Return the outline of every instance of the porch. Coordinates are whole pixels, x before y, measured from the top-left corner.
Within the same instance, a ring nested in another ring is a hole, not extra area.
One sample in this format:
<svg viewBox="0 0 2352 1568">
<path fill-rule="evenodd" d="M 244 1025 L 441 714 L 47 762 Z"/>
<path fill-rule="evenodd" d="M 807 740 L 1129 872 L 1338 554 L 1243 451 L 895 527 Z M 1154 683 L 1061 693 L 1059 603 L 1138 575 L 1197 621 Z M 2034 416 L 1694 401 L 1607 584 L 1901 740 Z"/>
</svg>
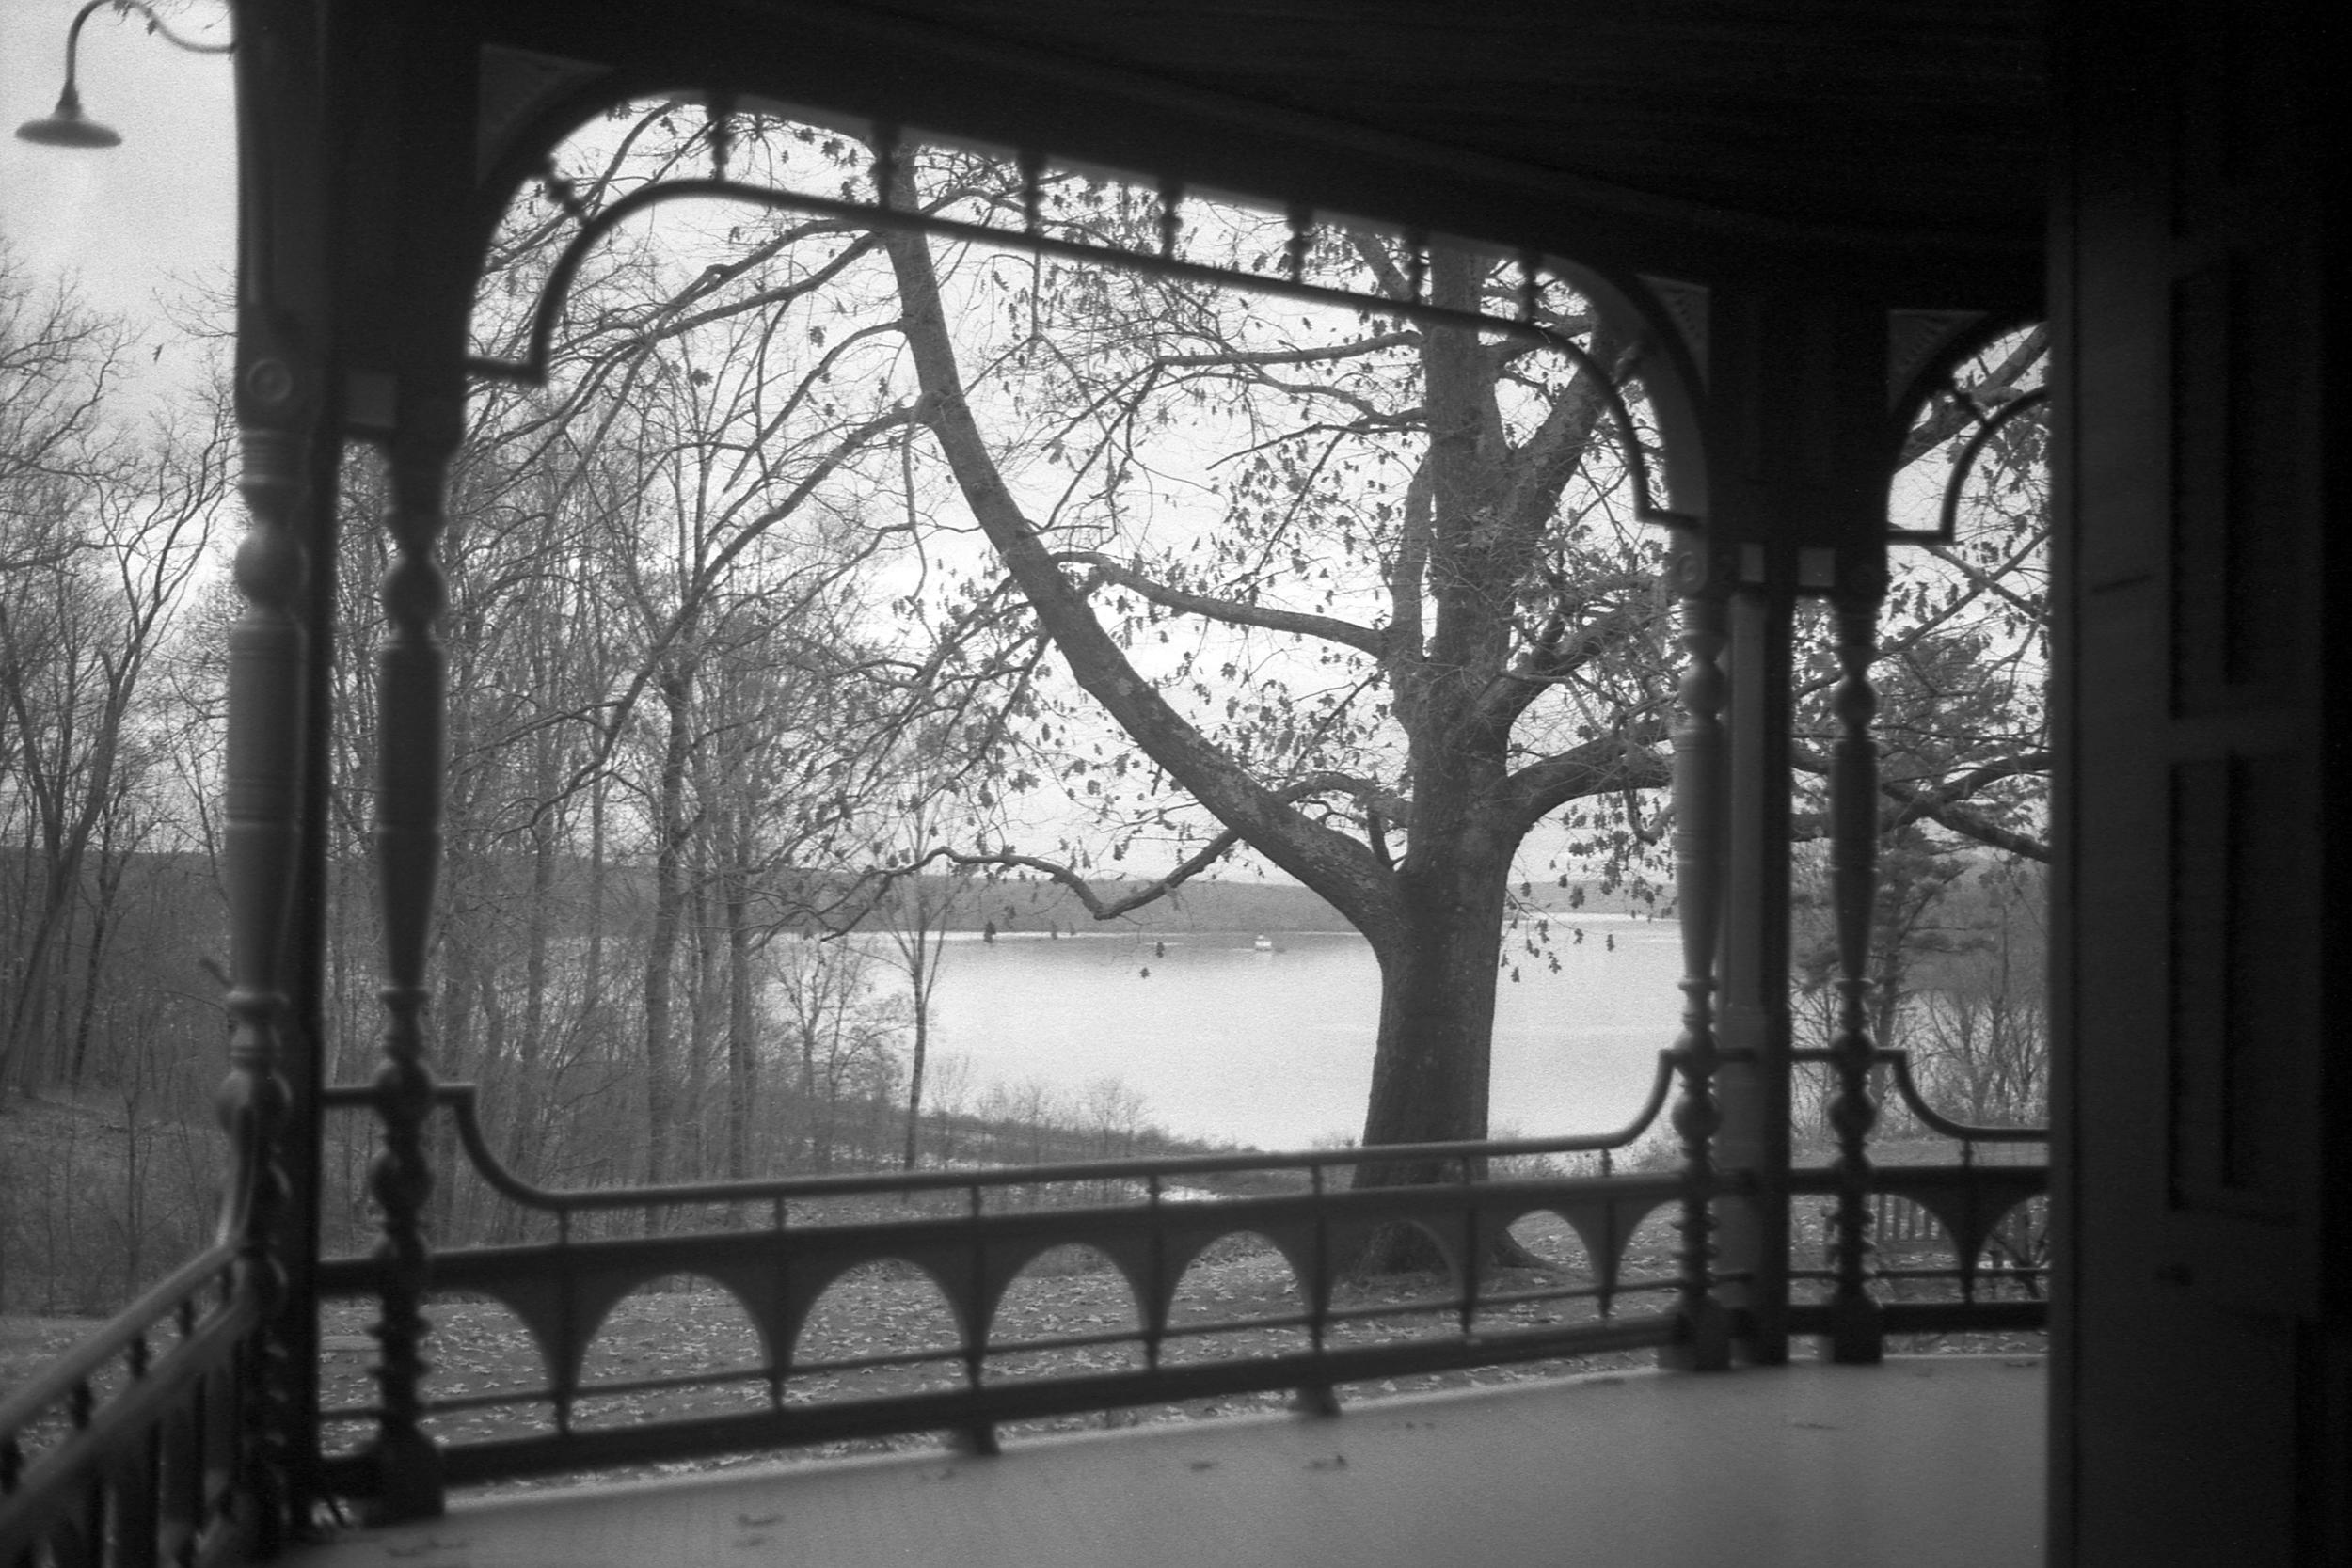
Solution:
<svg viewBox="0 0 2352 1568">
<path fill-rule="evenodd" d="M 760 1521 L 793 1521 L 774 1541 L 811 1561 L 1391 1561 L 1555 1560 L 1565 1540 L 1620 1563 L 2032 1561 L 2042 1523 L 2042 1386 L 2038 1358 L 1901 1357 L 1905 1335 L 2029 1335 L 2046 1324 L 2045 1164 L 2001 1158 L 2038 1132 L 1945 1125 L 1954 1163 L 1714 1174 L 1701 1156 L 1658 1173 L 1613 1168 L 1665 1102 L 1672 1055 L 1640 1120 L 1596 1137 L 566 1191 L 521 1182 L 483 1144 L 469 1085 L 437 1088 L 471 1170 L 550 1233 L 540 1241 L 438 1253 L 428 1297 L 392 1255 L 322 1260 L 278 1295 L 225 1237 L 0 1409 L 0 1561 L 225 1561 L 331 1533 L 298 1561 L 578 1562 L 707 1561 L 768 1546 Z M 686 1279 L 715 1287 L 700 1326 L 655 1369 L 615 1364 L 629 1305 Z M 503 1313 L 522 1352 L 497 1381 L 461 1370 L 430 1328 L 459 1314 Z M 1788 1250 L 1725 1269 L 1711 1211 L 1752 1214 L 1779 1196 Z M 1225 1411 L 1279 1402 L 1318 1416 L 1220 1419 L 1037 1438 L 1041 1421 L 1117 1427 L 1134 1410 Z M 767 1468 L 775 1453 L 849 1443 L 936 1444 L 945 1433 L 962 1450 Z M 1377 1237 L 1419 1237 L 1438 1268 L 1366 1280 L 1349 1267 Z M 1023 1294 L 1075 1268 L 1110 1311 L 1036 1315 Z M 1368 1400 L 1465 1376 L 1502 1381 L 1629 1356 L 1639 1369 Z M 365 1337 L 322 1335 L 321 1307 L 343 1300 L 375 1315 Z M 703 1463 L 760 1466 L 659 1483 L 612 1480 Z M 375 1089 L 327 1094 L 338 1110 L 377 1109 Z M 551 1481 L 572 1489 L 495 1497 L 490 1488 Z M 1900 1053 L 1883 1053 L 1898 1092 L 1913 1093 Z M 732 1351 L 706 1332 L 714 1317 L 738 1324 Z"/>
<path fill-rule="evenodd" d="M 1895 1357 L 1875 1369 L 1810 1362 L 1709 1376 L 1645 1370 L 1377 1400 L 1328 1417 L 1278 1414 L 1010 1442 L 997 1458 L 944 1450 L 467 1499 L 439 1520 L 360 1533 L 285 1559 L 294 1568 L 350 1568 L 422 1561 L 486 1568 L 737 1562 L 1033 1564 L 1488 1564 L 1605 1562 L 1615 1568 L 1870 1564 L 1981 1568 L 2042 1561 L 2045 1379 L 2036 1357 Z"/>
<path fill-rule="evenodd" d="M 2175 417 L 2153 414 L 2148 333 L 2180 319 L 2171 283 L 2055 301 L 2079 390 L 2070 417 L 2103 442 L 2100 484 L 2075 497 L 2093 611 L 2066 657 L 2069 852 L 2053 928 L 2061 969 L 2059 1176 L 1979 1156 L 2043 1133 L 1937 1126 L 1961 1145 L 1951 1164 L 1877 1164 L 1876 1112 L 1908 1082 L 1861 1025 L 1875 811 L 1871 615 L 1885 545 L 1874 508 L 1798 529 L 1829 469 L 1876 475 L 1885 400 L 1925 396 L 1967 332 L 2038 303 L 2043 182 L 2029 180 L 2026 239 L 1754 237 L 1748 215 L 1660 239 L 1668 220 L 1416 166 L 1179 122 L 1131 146 L 1079 132 L 1099 100 L 1017 88 L 925 36 L 900 40 L 889 91 L 865 86 L 864 37 L 737 19 L 715 79 L 794 101 L 822 87 L 895 125 L 919 108 L 960 129 L 1275 189 L 1304 166 L 1316 201 L 1503 236 L 1534 254 L 1600 212 L 1602 267 L 1695 389 L 1690 423 L 1724 452 L 1802 454 L 1676 518 L 1689 671 L 1677 761 L 1692 1026 L 1674 1053 L 1676 1168 L 1625 1176 L 1594 1146 L 1452 1146 L 1414 1182 L 1357 1186 L 1358 1154 L 1295 1161 L 1295 1182 L 1238 1190 L 1200 1224 L 1170 1197 L 1178 1164 L 849 1184 L 565 1195 L 501 1187 L 543 1224 L 532 1247 L 427 1247 L 425 1126 L 464 1098 L 427 1070 L 422 954 L 438 841 L 439 675 L 428 612 L 455 355 L 417 324 L 457 320 L 475 258 L 454 243 L 391 253 L 380 234 L 525 163 L 541 119 L 475 114 L 478 79 L 548 82 L 532 116 L 577 107 L 569 55 L 633 57 L 623 23 L 562 8 L 391 46 L 355 25 L 313 72 L 309 31 L 255 65 L 257 144 L 330 148 L 320 102 L 406 115 L 373 185 L 297 157 L 256 207 L 294 257 L 342 245 L 365 266 L 297 262 L 255 283 L 245 351 L 257 527 L 233 708 L 243 717 L 235 1073 L 226 1096 L 241 1179 L 223 1241 L 0 1415 L 0 1561 L 244 1560 L 313 1528 L 336 1507 L 404 1522 L 297 1549 L 291 1561 L 1215 1561 L 2010 1562 L 2042 1560 L 2045 1383 L 2032 1363 L 1878 1360 L 1885 1335 L 2049 1325 L 2066 1346 L 2048 1514 L 2058 1556 L 2300 1561 L 2342 1515 L 2287 1490 L 2329 1469 L 2342 1424 L 2286 1419 L 2336 1408 L 2337 1295 L 2321 1300 L 2321 1132 L 2352 1124 L 2314 1053 L 2325 967 L 2290 941 L 2239 953 L 2188 906 L 2208 885 L 2303 909 L 2327 863 L 2284 847 L 2309 816 L 2298 768 L 2328 730 L 2305 711 L 2322 637 L 2277 682 L 2230 686 L 2204 614 L 2228 586 L 2188 547 L 2222 529 L 2164 496 L 2172 433 L 2320 400 L 2227 333 L 2178 357 Z M 316 1049 L 317 921 L 304 923 L 325 789 L 294 718 L 323 706 L 301 550 L 332 535 L 334 445 L 379 440 L 405 465 L 386 695 L 386 818 L 388 1066 L 373 1085 L 326 1087 Z M 1795 607 L 1826 594 L 1836 614 L 1839 1047 L 1788 1050 L 1787 689 Z M 573 1425 L 576 1403 L 642 1392 L 582 1374 L 613 1301 L 693 1268 L 735 1292 L 762 1344 L 746 1409 L 661 1428 Z M 863 1372 L 857 1356 L 810 1357 L 802 1335 L 831 1279 L 889 1260 L 928 1273 L 957 1320 L 948 1387 L 861 1407 L 791 1403 L 794 1376 Z M 992 1333 L 1003 1289 L 1048 1249 L 1096 1249 L 1133 1291 L 1136 1371 L 1059 1383 L 994 1381 L 989 1356 L 1091 1347 L 1103 1335 L 1003 1344 Z M 443 1444 L 431 1424 L 485 1398 L 432 1385 L 432 1291 L 504 1302 L 539 1347 L 529 1434 Z M 1247 1229 L 1286 1257 L 1297 1308 L 1245 1326 L 1305 1341 L 1285 1355 L 1190 1359 L 1162 1350 L 1242 1326 L 1186 1321 L 1176 1295 L 1200 1249 Z M 1454 1266 L 1426 1312 L 1458 1327 L 1355 1341 L 1330 1258 L 1351 1230 L 1418 1224 Z M 2074 135 L 2167 193 L 2176 150 L 2132 117 L 2179 107 L 2189 73 L 2088 48 L 2065 65 Z M 1003 1422 L 1006 1453 L 924 1453 L 493 1498 L 471 1486 L 898 1433 L 956 1431 L 985 1451 Z M 370 1259 L 318 1259 L 304 1145 L 327 1110 L 378 1120 L 383 1245 Z M 1639 1347 L 1700 1367 L 1358 1403 L 1346 1390 L 1367 1378 Z M 1028 1418 L 1242 1389 L 1338 1396 L 1343 1411 L 1025 1440 Z M 380 1310 L 363 1404 L 321 1399 L 319 1305 L 360 1300 Z M 1487 1278 L 1481 1246 L 1540 1211 L 1579 1235 L 1581 1265 L 1539 1285 Z M 1833 1163 L 1792 1169 L 1785 1097 L 1792 1067 L 1835 1078 Z M 2182 694 L 2271 727 L 2245 768 L 2168 738 Z M 2315 506 L 2246 506 L 2242 538 L 2316 549 Z M 2119 267 L 2138 234 L 2088 221 L 2058 235 L 2070 267 Z M 739 1226 L 722 1240 L 633 1223 L 656 1200 Z M 2314 308 L 2296 280 L 2243 304 L 2265 331 Z M 1054 1180 L 1101 1189 L 1047 1222 L 1012 1190 Z M 320 216 L 346 188 L 397 192 L 348 232 Z M 1539 1180 L 1491 1178 L 1497 1160 L 1595 1156 Z M 2201 1454 L 2171 1437 L 2190 1418 L 2236 1436 Z M 2042 1240 L 2053 1203 L 2070 1213 L 2055 1282 Z M 1672 1232 L 1672 1256 L 1629 1257 L 1642 1225 Z M 1822 278 L 1817 297 L 1783 298 L 1802 259 Z M 662 62 L 687 82 L 707 62 L 685 47 Z M 2235 1099 L 2239 1078 L 2312 1089 Z M 1878 1243 L 1928 1234 L 1929 1264 Z M 2151 656 L 2167 612 L 2180 657 Z M 2278 627 L 2324 624 L 2301 599 Z M 362 1434 L 322 1453 L 324 1426 Z"/>
</svg>

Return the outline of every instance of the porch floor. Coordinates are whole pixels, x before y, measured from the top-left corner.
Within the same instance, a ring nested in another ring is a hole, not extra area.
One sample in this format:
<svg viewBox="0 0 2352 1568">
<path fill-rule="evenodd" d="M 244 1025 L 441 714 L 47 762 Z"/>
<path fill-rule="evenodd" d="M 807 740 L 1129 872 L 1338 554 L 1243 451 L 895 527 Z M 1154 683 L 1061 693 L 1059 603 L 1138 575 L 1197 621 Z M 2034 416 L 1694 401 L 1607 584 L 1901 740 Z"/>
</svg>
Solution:
<svg viewBox="0 0 2352 1568">
<path fill-rule="evenodd" d="M 1997 1568 L 2042 1561 L 2045 1373 L 2033 1358 L 1911 1357 L 1870 1370 L 1809 1363 L 1713 1375 L 1642 1371 L 1359 1402 L 1336 1418 L 1273 1415 L 1010 1443 L 1002 1458 L 924 1452 L 463 1501 L 439 1522 L 355 1534 L 282 1559 L 292 1568 L 660 1568 L 672 1564 L 1128 1568 L 1171 1565 L 1606 1565 L 1610 1568 Z"/>
</svg>

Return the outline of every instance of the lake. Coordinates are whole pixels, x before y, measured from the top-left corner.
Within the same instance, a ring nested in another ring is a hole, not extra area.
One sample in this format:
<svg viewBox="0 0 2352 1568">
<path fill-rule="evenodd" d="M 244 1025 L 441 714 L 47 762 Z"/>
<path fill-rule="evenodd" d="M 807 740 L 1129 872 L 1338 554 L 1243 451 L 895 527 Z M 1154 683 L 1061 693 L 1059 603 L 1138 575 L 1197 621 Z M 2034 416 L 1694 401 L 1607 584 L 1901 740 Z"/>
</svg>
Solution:
<svg viewBox="0 0 2352 1568">
<path fill-rule="evenodd" d="M 1272 933 L 1276 951 L 1256 951 L 1250 933 L 1137 935 L 950 937 L 934 1002 L 933 1049 L 970 1058 L 973 1089 L 1036 1079 L 1071 1091 L 1110 1074 L 1145 1099 L 1147 1118 L 1177 1134 L 1285 1149 L 1359 1132 L 1370 1078 L 1377 1009 L 1377 971 L 1368 945 L 1355 934 Z M 1490 1115 L 1493 1126 L 1529 1136 L 1605 1132 L 1629 1121 L 1648 1093 L 1658 1054 L 1678 1032 L 1679 929 L 1671 921 L 1580 912 L 1552 936 L 1559 972 L 1509 941 L 1522 978 L 1499 984 Z"/>
</svg>

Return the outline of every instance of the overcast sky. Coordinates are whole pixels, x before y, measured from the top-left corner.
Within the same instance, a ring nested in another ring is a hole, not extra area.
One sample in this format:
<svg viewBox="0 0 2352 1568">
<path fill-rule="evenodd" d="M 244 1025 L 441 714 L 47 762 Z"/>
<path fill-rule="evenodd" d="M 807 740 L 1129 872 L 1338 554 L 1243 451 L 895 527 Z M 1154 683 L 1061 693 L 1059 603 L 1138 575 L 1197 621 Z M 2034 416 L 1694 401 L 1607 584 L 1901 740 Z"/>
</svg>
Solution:
<svg viewBox="0 0 2352 1568">
<path fill-rule="evenodd" d="M 65 35 L 81 0 L 0 0 L 0 231 L 37 277 L 69 276 L 91 308 L 127 319 L 159 356 L 138 352 L 132 366 L 144 394 L 161 398 L 201 383 L 204 356 L 166 321 L 165 303 L 203 292 L 225 293 L 234 263 L 235 182 L 232 67 L 228 56 L 184 53 L 148 34 L 142 18 L 102 7 L 82 32 L 77 77 L 86 115 L 121 134 L 122 145 L 107 150 L 57 149 L 17 140 L 15 127 L 51 113 L 62 84 Z M 227 0 L 155 0 L 177 31 L 213 42 L 230 36 Z M 1530 844 L 1534 865 L 1543 866 L 1545 834 Z M 1248 875 L 1246 856 L 1222 874 Z"/>
<path fill-rule="evenodd" d="M 81 0 L 0 0 L 0 230 L 38 277 L 64 273 L 75 278 L 90 307 L 132 319 L 164 353 L 161 361 L 139 357 L 169 378 L 193 377 L 199 368 L 193 350 L 172 343 L 159 314 L 159 298 L 225 286 L 234 264 L 233 69 L 228 56 L 187 54 L 147 33 L 144 19 L 102 7 L 82 31 L 77 77 L 86 115 L 121 134 L 123 145 L 108 150 L 56 149 L 17 140 L 15 127 L 51 112 L 62 85 L 65 35 Z M 227 7 L 219 0 L 161 0 L 157 8 L 182 34 L 219 42 L 230 35 Z"/>
</svg>

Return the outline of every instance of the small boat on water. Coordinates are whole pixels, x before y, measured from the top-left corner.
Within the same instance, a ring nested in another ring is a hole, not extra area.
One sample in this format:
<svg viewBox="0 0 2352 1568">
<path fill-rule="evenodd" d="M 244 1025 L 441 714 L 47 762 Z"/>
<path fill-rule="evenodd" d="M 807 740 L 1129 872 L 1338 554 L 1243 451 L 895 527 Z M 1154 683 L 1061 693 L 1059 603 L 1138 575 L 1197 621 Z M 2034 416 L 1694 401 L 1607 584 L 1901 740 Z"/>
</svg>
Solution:
<svg viewBox="0 0 2352 1568">
<path fill-rule="evenodd" d="M 1272 939 L 1267 935 L 1261 933 L 1254 938 L 1253 946 L 1256 951 L 1269 953 L 1275 950 L 1275 944 Z"/>
</svg>

